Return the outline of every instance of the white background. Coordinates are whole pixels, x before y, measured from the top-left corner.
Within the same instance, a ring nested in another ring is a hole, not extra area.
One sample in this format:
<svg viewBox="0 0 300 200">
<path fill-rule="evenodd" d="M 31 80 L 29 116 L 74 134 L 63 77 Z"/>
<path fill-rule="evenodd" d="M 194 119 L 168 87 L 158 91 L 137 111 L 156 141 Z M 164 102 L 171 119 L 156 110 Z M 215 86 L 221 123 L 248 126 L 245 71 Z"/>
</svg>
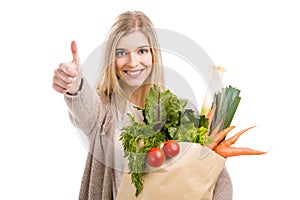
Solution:
<svg viewBox="0 0 300 200">
<path fill-rule="evenodd" d="M 0 85 L 1 89 L 0 108 L 0 199 L 62 199 L 77 199 L 80 183 L 85 161 L 86 151 L 77 133 L 70 123 L 63 97 L 51 88 L 53 72 L 60 62 L 71 61 L 70 43 L 72 39 L 77 41 L 82 61 L 102 42 L 115 16 L 126 10 L 141 10 L 151 18 L 156 27 L 177 31 L 197 42 L 209 55 L 215 64 L 223 66 L 227 70 L 223 78 L 224 85 L 230 84 L 242 90 L 242 100 L 235 116 L 233 124 L 237 126 L 236 131 L 254 125 L 258 126 L 242 136 L 235 146 L 245 146 L 270 151 L 264 156 L 242 156 L 227 159 L 227 166 L 232 179 L 234 190 L 234 200 L 244 199 L 296 199 L 300 197 L 296 181 L 299 181 L 299 124 L 298 75 L 295 70 L 299 67 L 300 39 L 299 21 L 300 17 L 299 7 L 296 1 L 260 1 L 256 0 L 248 1 L 160 1 L 156 0 L 150 1 L 137 0 L 123 1 L 57 1 L 14 0 L 16 1 L 0 1 L 0 50 L 1 70 Z"/>
</svg>

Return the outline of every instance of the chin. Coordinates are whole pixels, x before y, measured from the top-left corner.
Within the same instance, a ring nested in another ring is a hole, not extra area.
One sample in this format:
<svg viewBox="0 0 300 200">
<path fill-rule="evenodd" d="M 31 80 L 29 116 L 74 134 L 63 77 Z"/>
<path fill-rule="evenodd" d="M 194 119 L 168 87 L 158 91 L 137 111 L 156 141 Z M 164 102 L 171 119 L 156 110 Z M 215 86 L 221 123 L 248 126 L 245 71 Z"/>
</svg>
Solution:
<svg viewBox="0 0 300 200">
<path fill-rule="evenodd" d="M 126 84 L 127 85 L 130 87 L 136 88 L 142 85 L 143 85 L 144 81 L 145 80 L 133 80 L 135 81 L 131 80 L 129 81 L 124 81 Z"/>
</svg>

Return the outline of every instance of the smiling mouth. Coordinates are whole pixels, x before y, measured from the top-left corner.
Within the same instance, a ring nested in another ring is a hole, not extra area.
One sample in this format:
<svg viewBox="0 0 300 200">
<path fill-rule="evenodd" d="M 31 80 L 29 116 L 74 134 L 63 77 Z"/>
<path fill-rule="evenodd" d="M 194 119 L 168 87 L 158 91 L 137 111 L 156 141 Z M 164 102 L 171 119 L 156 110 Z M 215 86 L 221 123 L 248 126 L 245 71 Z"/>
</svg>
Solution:
<svg viewBox="0 0 300 200">
<path fill-rule="evenodd" d="M 127 75 L 132 76 L 136 76 L 140 74 L 141 74 L 144 69 L 139 69 L 141 70 L 126 70 L 124 71 Z"/>
</svg>

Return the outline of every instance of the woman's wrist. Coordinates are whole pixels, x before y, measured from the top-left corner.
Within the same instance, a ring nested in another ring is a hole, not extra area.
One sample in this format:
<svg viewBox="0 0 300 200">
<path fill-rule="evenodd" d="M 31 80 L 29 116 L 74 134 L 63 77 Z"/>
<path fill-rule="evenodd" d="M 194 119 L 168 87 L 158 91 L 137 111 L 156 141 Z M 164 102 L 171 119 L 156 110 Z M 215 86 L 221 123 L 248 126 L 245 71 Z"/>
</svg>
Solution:
<svg viewBox="0 0 300 200">
<path fill-rule="evenodd" d="M 74 78 L 73 83 L 69 86 L 71 87 L 67 90 L 66 94 L 71 95 L 77 95 L 78 92 L 82 89 L 83 85 L 83 75 L 82 71 L 79 71 L 77 76 L 75 77 Z"/>
<path fill-rule="evenodd" d="M 69 95 L 73 95 L 73 96 L 78 94 L 78 92 L 82 90 L 83 86 L 83 78 L 81 75 L 80 79 L 78 76 L 78 80 L 75 81 L 77 82 L 75 82 L 72 90 L 71 91 L 67 91 L 66 94 Z"/>
</svg>

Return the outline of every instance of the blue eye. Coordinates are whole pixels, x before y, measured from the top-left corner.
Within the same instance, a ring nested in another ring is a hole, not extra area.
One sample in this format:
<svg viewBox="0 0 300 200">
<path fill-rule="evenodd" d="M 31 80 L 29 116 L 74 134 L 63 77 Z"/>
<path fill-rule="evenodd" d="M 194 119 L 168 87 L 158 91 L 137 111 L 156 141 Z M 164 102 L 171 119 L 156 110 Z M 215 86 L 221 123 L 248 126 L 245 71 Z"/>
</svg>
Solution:
<svg viewBox="0 0 300 200">
<path fill-rule="evenodd" d="M 117 51 L 116 53 L 116 57 L 121 57 L 126 55 L 127 53 L 124 51 Z"/>
<path fill-rule="evenodd" d="M 138 53 L 141 54 L 145 54 L 149 52 L 149 50 L 147 49 L 140 49 Z"/>
</svg>

